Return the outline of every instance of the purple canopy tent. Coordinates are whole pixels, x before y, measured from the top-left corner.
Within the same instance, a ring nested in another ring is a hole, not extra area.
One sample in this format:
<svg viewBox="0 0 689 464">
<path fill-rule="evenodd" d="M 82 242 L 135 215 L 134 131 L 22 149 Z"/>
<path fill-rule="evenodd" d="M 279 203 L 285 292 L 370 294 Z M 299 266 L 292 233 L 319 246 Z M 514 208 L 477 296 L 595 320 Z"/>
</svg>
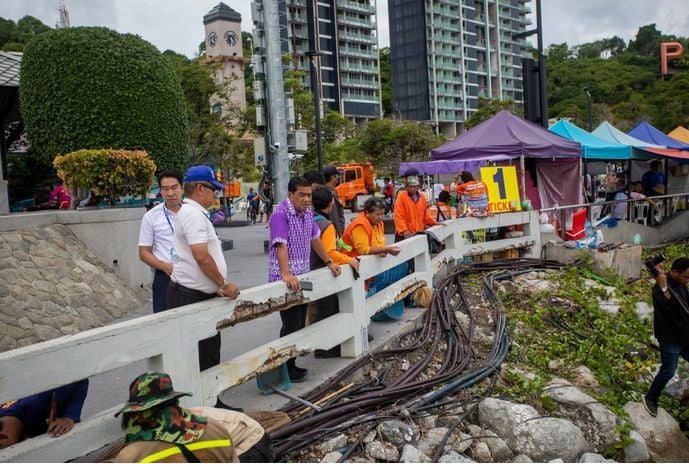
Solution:
<svg viewBox="0 0 689 464">
<path fill-rule="evenodd" d="M 574 159 L 578 161 L 581 157 L 581 145 L 577 142 L 566 139 L 507 111 L 503 110 L 460 136 L 431 151 L 431 159 L 436 161 L 459 160 L 485 160 L 495 156 L 500 156 L 504 159 L 520 158 L 522 177 L 522 193 L 526 190 L 524 171 L 524 158 L 537 159 L 537 171 L 542 174 L 548 171 L 544 162 L 557 159 L 570 161 Z M 543 207 L 554 206 L 554 198 L 561 198 L 564 203 L 571 198 L 576 204 L 581 198 L 581 185 L 577 174 L 568 184 L 559 178 L 557 185 L 539 183 L 539 196 Z M 576 192 L 568 192 L 570 188 Z M 549 191 L 554 188 L 558 190 Z"/>
<path fill-rule="evenodd" d="M 482 157 L 475 159 L 449 160 L 414 162 L 408 162 L 400 163 L 399 170 L 399 175 L 403 176 L 408 169 L 413 168 L 417 170 L 420 174 L 427 175 L 435 175 L 440 174 L 455 173 L 461 170 L 476 172 L 481 166 L 490 161 L 500 161 L 512 158 L 505 156 L 492 156 L 486 158 Z"/>
</svg>

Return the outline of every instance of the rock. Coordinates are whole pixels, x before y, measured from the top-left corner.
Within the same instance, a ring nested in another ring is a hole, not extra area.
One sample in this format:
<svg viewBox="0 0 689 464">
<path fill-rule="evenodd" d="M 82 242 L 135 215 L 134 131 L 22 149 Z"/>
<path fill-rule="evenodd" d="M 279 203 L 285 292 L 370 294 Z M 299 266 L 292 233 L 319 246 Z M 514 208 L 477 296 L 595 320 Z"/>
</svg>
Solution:
<svg viewBox="0 0 689 464">
<path fill-rule="evenodd" d="M 565 365 L 565 363 L 563 359 L 556 359 L 554 360 L 550 360 L 548 363 L 548 369 L 552 371 L 553 370 L 557 370 L 561 368 Z"/>
<path fill-rule="evenodd" d="M 638 319 L 642 320 L 646 320 L 648 318 L 653 314 L 653 307 L 644 302 L 636 302 L 634 311 Z"/>
<path fill-rule="evenodd" d="M 483 427 L 495 431 L 506 443 L 513 452 L 527 455 L 536 461 L 545 461 L 559 457 L 572 462 L 582 453 L 588 450 L 589 446 L 581 429 L 568 420 L 548 417 L 540 417 L 536 410 L 531 406 L 513 403 L 493 398 L 488 398 L 479 404 L 479 421 Z"/>
<path fill-rule="evenodd" d="M 416 443 L 420 435 L 417 427 L 398 420 L 386 420 L 378 425 L 377 429 L 384 441 L 399 446 L 409 443 Z"/>
<path fill-rule="evenodd" d="M 336 452 L 331 452 L 326 454 L 320 462 L 325 463 L 337 463 L 342 456 L 342 453 L 338 452 L 334 451 Z"/>
<path fill-rule="evenodd" d="M 363 439 L 363 443 L 369 443 L 375 440 L 375 439 L 377 435 L 377 431 L 375 430 L 370 430 L 367 434 Z"/>
<path fill-rule="evenodd" d="M 583 453 L 580 457 L 578 461 L 580 463 L 614 463 L 618 461 L 607 459 L 601 455 L 596 453 Z"/>
<path fill-rule="evenodd" d="M 424 463 L 431 462 L 431 459 L 426 455 L 420 451 L 420 450 L 409 444 L 405 444 L 403 448 L 398 462 L 407 463 L 416 463 L 420 462 Z"/>
<path fill-rule="evenodd" d="M 509 462 L 516 463 L 532 463 L 533 461 L 528 456 L 521 454 L 520 454 L 516 456 Z"/>
<path fill-rule="evenodd" d="M 454 451 L 449 451 L 439 459 L 438 463 L 469 463 L 476 462 L 466 456 L 466 455 L 458 453 Z"/>
<path fill-rule="evenodd" d="M 322 452 L 329 453 L 336 450 L 346 447 L 347 443 L 347 439 L 344 433 L 336 436 L 329 439 L 318 446 Z"/>
<path fill-rule="evenodd" d="M 472 458 L 477 462 L 481 462 L 485 463 L 494 462 L 487 444 L 481 441 L 475 441 L 470 448 L 470 453 Z"/>
<path fill-rule="evenodd" d="M 460 414 L 452 414 L 450 415 L 441 415 L 436 418 L 435 425 L 437 427 L 451 427 L 455 425 L 460 419 Z"/>
<path fill-rule="evenodd" d="M 568 418 L 582 430 L 587 441 L 593 445 L 595 451 L 602 451 L 614 443 L 621 440 L 616 428 L 619 423 L 618 417 L 602 404 L 590 396 L 582 392 L 566 380 L 555 378 L 544 388 L 544 394 L 557 403 L 558 412 Z"/>
<path fill-rule="evenodd" d="M 434 415 L 429 415 L 420 417 L 414 422 L 422 428 L 427 430 L 432 429 L 436 427 L 436 416 Z"/>
<path fill-rule="evenodd" d="M 595 376 L 589 368 L 582 365 L 577 367 L 574 371 L 576 375 L 573 383 L 578 386 L 585 387 L 593 387 L 591 388 L 599 387 L 600 385 Z"/>
<path fill-rule="evenodd" d="M 550 463 L 562 463 L 566 462 L 564 460 L 560 458 L 558 458 L 548 461 Z"/>
<path fill-rule="evenodd" d="M 382 443 L 379 441 L 374 441 L 365 445 L 365 450 L 366 454 L 370 457 L 376 460 L 391 462 L 397 462 L 400 456 L 399 452 L 396 447 L 391 444 L 386 443 Z"/>
<path fill-rule="evenodd" d="M 58 337 L 62 335 L 59 330 L 47 325 L 41 324 L 33 324 L 33 330 L 40 341 L 43 341 Z"/>
<path fill-rule="evenodd" d="M 624 448 L 625 456 L 625 462 L 630 463 L 649 462 L 651 458 L 648 448 L 644 439 L 636 430 L 632 430 L 629 437 L 633 442 Z"/>
<path fill-rule="evenodd" d="M 617 315 L 620 310 L 621 303 L 617 298 L 612 298 L 605 300 L 599 297 L 597 297 L 599 304 L 599 308 L 603 311 L 609 314 L 613 315 Z"/>
<path fill-rule="evenodd" d="M 40 280 L 32 283 L 33 288 L 34 288 L 40 292 L 46 294 L 51 295 L 56 292 L 56 286 L 53 282 L 41 281 Z"/>
<path fill-rule="evenodd" d="M 24 329 L 29 330 L 33 328 L 33 323 L 26 317 L 21 317 L 17 322 L 20 328 Z"/>
<path fill-rule="evenodd" d="M 503 439 L 493 432 L 487 429 L 479 440 L 487 445 L 494 462 L 506 462 L 512 458 L 514 454 Z"/>
<path fill-rule="evenodd" d="M 484 431 L 480 426 L 474 424 L 470 424 L 466 427 L 467 433 L 473 437 L 479 437 L 483 435 Z"/>
<path fill-rule="evenodd" d="M 689 439 L 681 431 L 677 422 L 663 409 L 659 407 L 657 418 L 652 418 L 641 403 L 635 402 L 629 402 L 623 408 L 629 415 L 629 420 L 644 440 L 650 454 L 650 461 L 659 462 L 689 462 Z"/>
<path fill-rule="evenodd" d="M 445 427 L 439 427 L 428 430 L 424 433 L 421 438 L 416 445 L 420 452 L 428 456 L 432 456 L 436 448 L 444 438 L 447 433 L 449 429 Z"/>
<path fill-rule="evenodd" d="M 460 432 L 458 436 L 453 440 L 452 445 L 453 450 L 459 453 L 464 453 L 472 444 L 474 440 L 472 436 L 466 433 Z"/>
</svg>

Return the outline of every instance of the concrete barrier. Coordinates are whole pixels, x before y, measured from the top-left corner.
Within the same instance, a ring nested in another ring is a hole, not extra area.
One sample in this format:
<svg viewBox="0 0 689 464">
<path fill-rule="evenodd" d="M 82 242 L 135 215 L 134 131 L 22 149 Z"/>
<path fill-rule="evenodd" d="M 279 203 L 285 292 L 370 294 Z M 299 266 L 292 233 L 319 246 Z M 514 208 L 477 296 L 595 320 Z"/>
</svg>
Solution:
<svg viewBox="0 0 689 464">
<path fill-rule="evenodd" d="M 366 256 L 362 258 L 359 279 L 355 279 L 349 267 L 336 279 L 325 269 L 310 272 L 299 277 L 313 282 L 313 291 L 293 293 L 281 282 L 266 284 L 242 291 L 240 300 L 220 298 L 130 320 L 6 352 L 0 354 L 0 403 L 40 392 L 143 360 L 147 361 L 149 369 L 167 371 L 174 380 L 176 389 L 193 393 L 193 400 L 183 399 L 182 404 L 212 406 L 221 391 L 249 380 L 297 353 L 329 348 L 339 344 L 345 357 L 359 357 L 368 350 L 367 332 L 370 316 L 400 298 L 405 291 L 422 283 L 430 285 L 435 272 L 468 254 L 528 245 L 532 247 L 528 255 L 535 256 L 541 251 L 537 212 L 502 214 L 485 218 L 457 219 L 431 229 L 445 245 L 445 250 L 431 260 L 425 237 L 417 236 L 401 242 L 402 252 L 397 256 Z M 334 294 L 338 295 L 340 307 L 339 314 L 237 356 L 203 372 L 199 373 L 197 341 L 214 335 L 217 330 L 305 302 L 319 299 Z M 40 436 L 0 451 L 0 461 L 62 462 L 79 457 L 113 442 L 122 435 L 118 420 L 113 417 L 115 409 L 109 409 L 76 425 L 73 431 L 59 438 Z M 365 280 L 410 259 L 415 261 L 415 272 L 367 299 L 364 285 Z M 525 237 L 468 245 L 461 238 L 462 231 L 499 227 L 508 225 L 523 225 Z"/>
<path fill-rule="evenodd" d="M 142 208 L 123 208 L 101 209 L 89 211 L 66 211 L 54 210 L 31 213 L 17 213 L 0 217 L 0 231 L 29 229 L 51 224 L 63 224 L 70 228 L 77 238 L 83 242 L 87 248 L 97 256 L 101 262 L 110 268 L 132 287 L 137 287 L 143 284 L 149 284 L 151 280 L 151 270 L 139 260 L 137 247 L 140 224 L 146 209 Z"/>
</svg>

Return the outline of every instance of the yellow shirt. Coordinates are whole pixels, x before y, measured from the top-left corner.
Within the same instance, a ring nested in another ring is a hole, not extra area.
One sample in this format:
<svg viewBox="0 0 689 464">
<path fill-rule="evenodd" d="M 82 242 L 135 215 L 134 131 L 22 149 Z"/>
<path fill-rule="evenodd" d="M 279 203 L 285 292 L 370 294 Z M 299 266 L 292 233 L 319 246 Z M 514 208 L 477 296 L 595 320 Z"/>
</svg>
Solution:
<svg viewBox="0 0 689 464">
<path fill-rule="evenodd" d="M 359 255 L 368 255 L 372 246 L 381 247 L 386 246 L 385 236 L 380 231 L 377 227 L 373 229 L 373 234 L 370 244 L 368 234 L 363 226 L 356 226 L 351 232 L 351 239 L 353 243 L 353 246 Z"/>
</svg>

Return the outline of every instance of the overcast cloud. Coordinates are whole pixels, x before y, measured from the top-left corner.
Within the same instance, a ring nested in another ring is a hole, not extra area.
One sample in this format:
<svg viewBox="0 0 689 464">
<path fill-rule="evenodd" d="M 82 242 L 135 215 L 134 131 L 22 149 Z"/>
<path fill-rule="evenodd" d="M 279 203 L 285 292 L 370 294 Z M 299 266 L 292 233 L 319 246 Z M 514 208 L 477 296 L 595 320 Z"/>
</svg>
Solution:
<svg viewBox="0 0 689 464">
<path fill-rule="evenodd" d="M 685 0 L 543 0 L 544 45 L 567 42 L 570 46 L 616 35 L 628 41 L 634 37 L 639 27 L 653 22 L 662 33 L 689 36 L 689 2 Z M 161 51 L 170 49 L 191 57 L 197 53 L 198 45 L 204 40 L 203 15 L 217 4 L 219 0 L 65 0 L 72 26 L 105 26 L 119 31 L 137 34 L 158 47 Z M 53 28 L 58 18 L 58 0 L 0 0 L 0 17 L 17 20 L 26 15 L 33 15 Z M 382 47 L 389 45 L 389 32 L 387 22 L 387 0 L 378 0 L 379 42 Z M 250 0 L 223 0 L 231 7 L 242 14 L 242 30 L 252 31 Z M 531 27 L 535 27 L 535 16 L 533 14 Z M 530 7 L 535 11 L 535 1 Z"/>
</svg>

